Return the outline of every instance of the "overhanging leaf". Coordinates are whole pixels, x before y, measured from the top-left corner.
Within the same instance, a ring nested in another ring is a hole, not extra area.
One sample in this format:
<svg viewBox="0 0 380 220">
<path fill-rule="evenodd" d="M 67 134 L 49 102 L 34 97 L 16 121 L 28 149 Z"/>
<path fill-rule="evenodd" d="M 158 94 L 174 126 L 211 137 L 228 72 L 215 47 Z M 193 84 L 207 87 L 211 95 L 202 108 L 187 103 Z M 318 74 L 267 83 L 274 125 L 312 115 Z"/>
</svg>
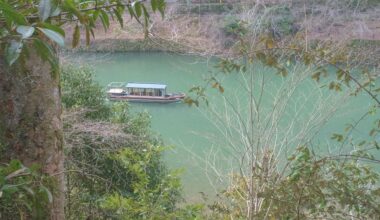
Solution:
<svg viewBox="0 0 380 220">
<path fill-rule="evenodd" d="M 52 7 L 51 6 L 51 0 L 40 0 L 39 9 L 39 15 L 41 20 L 44 21 L 48 18 L 49 18 Z"/>
<path fill-rule="evenodd" d="M 131 5 L 135 8 L 136 15 L 138 18 L 142 15 L 142 11 L 141 4 L 139 2 L 135 2 Z"/>
<path fill-rule="evenodd" d="M 7 21 L 10 21 L 20 25 L 25 25 L 26 23 L 25 17 L 21 14 L 16 12 L 10 5 L 3 1 L 0 1 L 0 11 L 4 14 Z"/>
<path fill-rule="evenodd" d="M 49 29 L 54 31 L 60 34 L 64 37 L 65 37 L 65 32 L 62 28 L 57 25 L 55 25 L 48 23 L 41 23 L 40 27 L 41 25 L 41 27 Z"/>
<path fill-rule="evenodd" d="M 164 17 L 164 13 L 166 5 L 165 0 L 157 0 L 157 8 L 159 11 L 162 17 L 163 19 Z"/>
<path fill-rule="evenodd" d="M 50 45 L 49 45 L 44 41 L 41 40 L 37 38 L 32 42 L 35 44 L 33 44 L 38 54 L 44 61 L 48 61 L 51 65 L 54 70 L 57 70 L 58 68 L 58 60 L 55 55 L 53 50 Z M 55 71 L 52 71 L 52 74 L 56 74 L 55 73 Z M 52 75 L 54 76 L 56 75 Z"/>
<path fill-rule="evenodd" d="M 110 24 L 109 22 L 109 18 L 107 13 L 103 10 L 100 11 L 100 16 L 104 29 L 106 30 L 108 29 Z"/>
<path fill-rule="evenodd" d="M 90 27 L 87 27 L 86 25 L 86 46 L 89 46 L 90 44 L 90 29 L 91 31 Z"/>
<path fill-rule="evenodd" d="M 131 20 L 134 16 L 135 18 L 135 14 L 132 7 L 131 6 L 127 6 L 129 13 L 131 17 Z"/>
<path fill-rule="evenodd" d="M 72 47 L 74 48 L 78 46 L 79 45 L 80 37 L 80 29 L 78 25 L 76 25 L 74 30 L 72 43 Z"/>
<path fill-rule="evenodd" d="M 151 0 L 151 6 L 154 13 L 157 9 L 158 5 L 157 0 Z"/>
<path fill-rule="evenodd" d="M 61 9 L 59 7 L 55 7 L 57 8 L 53 9 L 50 15 L 51 16 L 57 16 L 61 13 Z"/>
<path fill-rule="evenodd" d="M 9 65 L 11 65 L 17 60 L 20 55 L 22 48 L 23 45 L 21 41 L 12 40 L 8 45 L 6 51 L 6 55 L 5 53 L 6 60 Z"/>
<path fill-rule="evenodd" d="M 52 194 L 49 189 L 42 185 L 40 187 L 40 191 L 46 194 L 46 195 L 50 204 L 51 202 L 52 204 L 53 198 Z"/>
<path fill-rule="evenodd" d="M 75 15 L 82 24 L 85 23 L 85 18 L 81 12 L 76 6 L 74 2 L 75 1 L 70 0 L 66 0 L 64 1 L 63 2 L 62 9 L 65 11 L 69 12 L 69 14 Z"/>
<path fill-rule="evenodd" d="M 32 36 L 35 30 L 35 28 L 31 26 L 26 26 L 20 25 L 22 26 L 18 26 L 16 30 L 19 34 L 21 34 L 23 39 L 24 39 L 28 38 Z"/>
<path fill-rule="evenodd" d="M 63 47 L 64 45 L 64 40 L 63 36 L 59 33 L 55 31 L 49 29 L 43 28 L 38 27 L 39 30 L 43 33 L 50 39 L 55 42 L 60 46 Z"/>
<path fill-rule="evenodd" d="M 115 14 L 118 21 L 121 27 L 123 27 L 123 19 L 121 13 L 117 10 L 119 9 L 115 9 L 114 11 L 114 15 Z"/>
</svg>

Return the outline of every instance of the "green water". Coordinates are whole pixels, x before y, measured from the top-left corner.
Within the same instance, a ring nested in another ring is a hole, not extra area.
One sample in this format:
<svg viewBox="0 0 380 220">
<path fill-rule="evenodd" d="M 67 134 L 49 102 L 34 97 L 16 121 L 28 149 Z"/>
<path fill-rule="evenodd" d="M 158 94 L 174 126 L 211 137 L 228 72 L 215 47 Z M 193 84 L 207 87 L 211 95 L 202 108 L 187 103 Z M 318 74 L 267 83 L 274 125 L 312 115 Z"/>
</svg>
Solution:
<svg viewBox="0 0 380 220">
<path fill-rule="evenodd" d="M 165 160 L 170 168 L 184 168 L 183 180 L 184 190 L 188 200 L 197 200 L 201 191 L 212 195 L 217 189 L 218 179 L 213 170 L 202 161 L 207 160 L 215 165 L 221 173 L 228 173 L 228 168 L 233 167 L 231 159 L 233 152 L 227 145 L 226 141 L 212 122 L 216 122 L 211 113 L 211 108 L 220 113 L 224 111 L 224 104 L 222 95 L 209 88 L 208 96 L 210 103 L 209 107 L 204 106 L 200 108 L 190 107 L 183 103 L 161 104 L 131 104 L 134 111 L 147 111 L 151 114 L 152 129 L 160 135 L 168 146 L 174 147 L 165 154 Z M 193 85 L 204 85 L 204 78 L 218 71 L 214 68 L 215 60 L 196 57 L 162 53 L 130 53 L 126 54 L 82 54 L 75 60 L 81 60 L 94 66 L 97 81 L 104 86 L 113 81 L 144 82 L 164 83 L 168 85 L 168 90 L 174 92 L 187 92 Z M 300 130 L 308 123 L 304 121 L 317 107 L 315 101 L 319 96 L 320 101 L 326 101 L 326 109 L 339 106 L 338 113 L 333 117 L 328 119 L 313 139 L 313 144 L 324 146 L 328 145 L 334 150 L 330 137 L 332 132 L 341 132 L 347 123 L 352 123 L 364 113 L 371 104 L 370 99 L 363 96 L 351 98 L 347 102 L 341 94 L 335 95 L 325 89 L 321 91 L 317 89 L 324 84 L 316 85 L 312 80 L 304 80 L 293 93 L 295 98 L 284 108 L 285 113 L 278 119 L 280 126 L 286 126 L 296 117 L 297 119 L 293 129 Z M 247 108 L 248 98 L 244 93 L 242 76 L 235 74 L 220 76 L 225 90 L 224 95 L 244 114 Z M 256 69 L 260 74 L 264 74 L 266 85 L 262 101 L 263 109 L 263 116 L 270 113 L 276 93 L 287 80 L 265 70 Z M 367 134 L 370 118 L 360 123 L 355 135 L 359 136 Z M 260 78 L 254 79 L 257 87 Z M 279 131 L 279 136 L 287 134 Z M 313 134 L 317 129 L 310 129 Z M 260 89 L 254 89 L 258 94 Z M 223 126 L 223 121 L 218 124 Z"/>
</svg>

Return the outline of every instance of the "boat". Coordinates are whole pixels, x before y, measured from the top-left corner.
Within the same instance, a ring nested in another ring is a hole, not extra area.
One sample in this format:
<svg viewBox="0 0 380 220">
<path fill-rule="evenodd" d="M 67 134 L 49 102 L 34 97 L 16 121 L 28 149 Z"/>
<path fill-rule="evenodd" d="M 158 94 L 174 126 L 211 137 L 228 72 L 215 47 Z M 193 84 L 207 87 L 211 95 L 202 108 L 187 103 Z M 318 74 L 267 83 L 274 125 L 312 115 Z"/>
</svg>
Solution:
<svg viewBox="0 0 380 220">
<path fill-rule="evenodd" d="M 129 83 L 121 82 L 111 82 L 107 87 L 107 96 L 109 100 L 114 101 L 142 102 L 163 103 L 168 103 L 179 102 L 185 98 L 185 93 L 167 93 L 166 88 L 167 90 L 167 85 L 163 84 L 153 83 L 145 83 L 127 82 Z"/>
</svg>

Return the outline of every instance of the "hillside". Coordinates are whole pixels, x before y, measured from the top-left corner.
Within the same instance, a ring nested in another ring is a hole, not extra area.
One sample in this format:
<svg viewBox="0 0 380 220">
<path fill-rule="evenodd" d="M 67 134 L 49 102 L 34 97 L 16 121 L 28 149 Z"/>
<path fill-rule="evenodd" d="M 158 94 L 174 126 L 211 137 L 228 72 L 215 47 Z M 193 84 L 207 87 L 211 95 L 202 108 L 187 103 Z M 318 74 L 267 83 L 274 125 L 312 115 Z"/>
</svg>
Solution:
<svg viewBox="0 0 380 220">
<path fill-rule="evenodd" d="M 304 6 L 303 1 L 262 1 L 254 5 L 249 1 L 237 1 L 229 2 L 219 1 L 194 1 L 190 4 L 186 4 L 186 1 L 179 1 L 172 3 L 168 3 L 164 19 L 158 14 L 152 14 L 149 28 L 150 34 L 150 39 L 146 41 L 140 24 L 126 16 L 125 25 L 122 29 L 116 21 L 112 22 L 109 30 L 104 31 L 100 24 L 95 34 L 96 37 L 88 48 L 83 46 L 79 50 L 104 51 L 134 51 L 151 50 L 183 52 L 207 55 L 230 54 L 232 46 L 236 41 L 237 37 L 233 31 L 241 25 L 249 31 L 254 33 L 271 31 L 278 39 L 284 40 L 291 38 L 298 32 L 306 33 L 310 39 L 342 41 L 350 42 L 354 40 L 367 41 L 380 41 L 380 5 L 375 1 L 357 4 L 344 4 L 349 0 L 336 3 L 332 1 L 314 1 Z M 374 51 L 378 51 L 378 44 L 372 44 L 377 45 Z"/>
</svg>

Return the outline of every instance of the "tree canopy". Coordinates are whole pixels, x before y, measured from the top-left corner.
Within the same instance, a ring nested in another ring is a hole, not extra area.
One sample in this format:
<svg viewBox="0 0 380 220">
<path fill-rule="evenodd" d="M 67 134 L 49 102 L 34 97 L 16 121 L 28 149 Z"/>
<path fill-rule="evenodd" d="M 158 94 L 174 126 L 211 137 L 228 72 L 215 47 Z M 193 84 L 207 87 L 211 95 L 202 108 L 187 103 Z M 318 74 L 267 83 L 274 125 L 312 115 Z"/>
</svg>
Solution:
<svg viewBox="0 0 380 220">
<path fill-rule="evenodd" d="M 147 26 L 150 21 L 150 11 L 154 12 L 158 11 L 164 16 L 165 0 L 150 0 L 150 8 L 145 4 L 145 0 L 128 1 L 116 0 L 97 0 L 93 1 L 77 0 L 26 0 L 16 1 L 0 0 L 0 36 L 1 48 L 9 65 L 13 64 L 21 57 L 28 54 L 28 47 L 34 47 L 40 56 L 54 67 L 57 67 L 57 60 L 53 56 L 55 44 L 63 48 L 65 41 L 65 25 L 72 25 L 74 28 L 72 39 L 72 46 L 75 47 L 79 45 L 81 36 L 81 32 L 84 32 L 86 43 L 90 43 L 91 37 L 95 37 L 94 29 L 99 21 L 106 31 L 110 24 L 110 19 L 117 21 L 122 27 L 124 23 L 124 14 L 127 10 L 131 18 L 139 22 L 144 28 L 147 36 Z"/>
</svg>

